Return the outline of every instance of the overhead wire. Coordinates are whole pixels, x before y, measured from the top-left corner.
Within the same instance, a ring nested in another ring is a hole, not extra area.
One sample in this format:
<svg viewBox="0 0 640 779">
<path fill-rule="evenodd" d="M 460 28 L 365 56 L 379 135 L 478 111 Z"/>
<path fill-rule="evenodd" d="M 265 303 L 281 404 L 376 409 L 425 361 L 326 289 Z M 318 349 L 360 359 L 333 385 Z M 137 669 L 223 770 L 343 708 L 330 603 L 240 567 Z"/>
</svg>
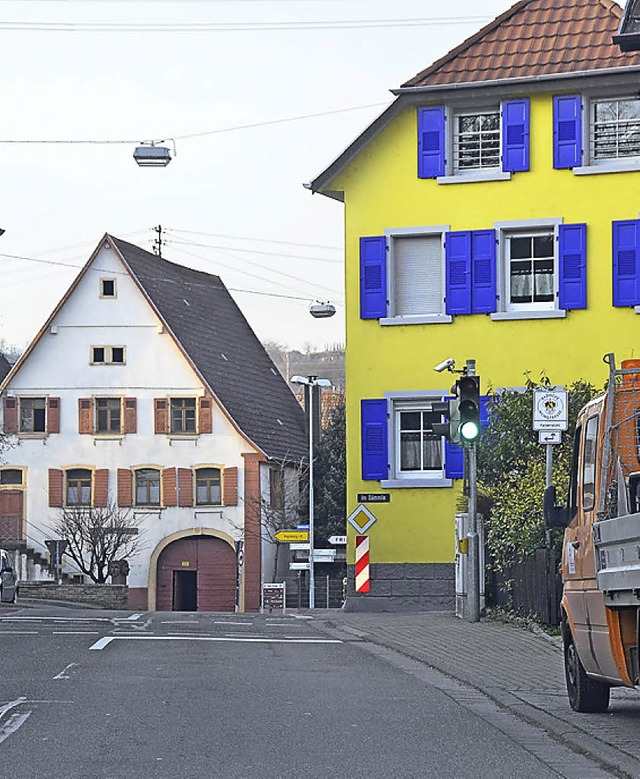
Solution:
<svg viewBox="0 0 640 779">
<path fill-rule="evenodd" d="M 185 233 L 189 234 L 220 238 L 225 238 L 238 240 L 271 243 L 282 245 L 296 246 L 308 248 L 315 248 L 342 251 L 344 247 L 338 246 L 333 246 L 317 244 L 310 244 L 297 242 L 263 238 L 257 238 L 253 237 L 214 233 L 181 229 L 168 227 L 168 228 L 163 227 L 163 231 L 174 233 Z"/>
<path fill-rule="evenodd" d="M 279 252 L 270 252 L 262 250 L 224 246 L 171 239 L 167 239 L 165 243 L 175 245 L 186 245 L 204 248 L 209 248 L 235 252 L 241 253 L 256 254 L 274 257 L 278 257 L 301 260 L 308 260 L 318 262 L 333 264 L 342 264 L 341 260 L 332 259 L 321 257 L 310 257 Z"/>
</svg>

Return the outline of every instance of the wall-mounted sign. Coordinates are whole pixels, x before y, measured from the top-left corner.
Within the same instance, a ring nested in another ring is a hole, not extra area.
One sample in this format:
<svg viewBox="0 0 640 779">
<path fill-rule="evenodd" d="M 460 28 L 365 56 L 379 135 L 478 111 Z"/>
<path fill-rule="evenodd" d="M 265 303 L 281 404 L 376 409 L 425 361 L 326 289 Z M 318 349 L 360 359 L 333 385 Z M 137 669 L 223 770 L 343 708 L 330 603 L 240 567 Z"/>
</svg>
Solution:
<svg viewBox="0 0 640 779">
<path fill-rule="evenodd" d="M 388 503 L 391 499 L 391 495 L 388 493 L 359 493 L 357 496 L 358 503 Z"/>
</svg>

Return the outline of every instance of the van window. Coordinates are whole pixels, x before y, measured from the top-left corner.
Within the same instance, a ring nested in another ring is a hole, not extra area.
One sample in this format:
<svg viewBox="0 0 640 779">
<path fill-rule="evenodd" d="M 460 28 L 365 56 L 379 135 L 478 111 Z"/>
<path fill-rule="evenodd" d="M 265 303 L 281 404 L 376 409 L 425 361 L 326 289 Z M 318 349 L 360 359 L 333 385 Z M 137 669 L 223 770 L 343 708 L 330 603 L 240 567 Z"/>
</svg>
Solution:
<svg viewBox="0 0 640 779">
<path fill-rule="evenodd" d="M 595 503 L 596 450 L 597 445 L 598 425 L 598 417 L 594 416 L 588 419 L 585 433 L 583 463 L 583 494 L 582 498 L 583 506 L 583 510 L 588 511 L 593 510 Z"/>
<path fill-rule="evenodd" d="M 574 439 L 572 460 L 571 479 L 569 494 L 569 514 L 570 520 L 574 518 L 577 512 L 577 499 L 578 469 L 580 458 L 580 447 L 582 427 L 578 426 L 575 431 Z"/>
</svg>

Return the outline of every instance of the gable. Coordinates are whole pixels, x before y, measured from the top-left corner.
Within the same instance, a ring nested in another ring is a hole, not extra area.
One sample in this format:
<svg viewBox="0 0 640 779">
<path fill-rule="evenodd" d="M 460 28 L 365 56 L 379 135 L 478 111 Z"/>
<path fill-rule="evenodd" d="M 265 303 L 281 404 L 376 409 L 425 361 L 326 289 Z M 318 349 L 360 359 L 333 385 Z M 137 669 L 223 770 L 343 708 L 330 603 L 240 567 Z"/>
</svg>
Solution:
<svg viewBox="0 0 640 779">
<path fill-rule="evenodd" d="M 436 62 L 403 84 L 402 88 L 410 88 L 569 74 L 640 65 L 640 56 L 636 53 L 623 53 L 613 41 L 622 17 L 622 9 L 612 0 L 522 0 Z"/>
</svg>

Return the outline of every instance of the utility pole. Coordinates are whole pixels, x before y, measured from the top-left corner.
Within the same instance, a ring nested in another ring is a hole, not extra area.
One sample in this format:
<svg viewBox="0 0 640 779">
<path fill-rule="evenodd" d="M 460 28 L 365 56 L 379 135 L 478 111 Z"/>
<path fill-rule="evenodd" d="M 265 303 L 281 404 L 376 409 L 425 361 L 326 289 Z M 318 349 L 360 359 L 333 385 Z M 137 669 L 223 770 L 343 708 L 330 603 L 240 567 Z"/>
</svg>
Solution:
<svg viewBox="0 0 640 779">
<path fill-rule="evenodd" d="M 163 236 L 162 231 L 163 229 L 161 225 L 159 225 L 151 229 L 157 234 L 157 238 L 153 241 L 153 252 L 160 258 L 162 258 Z"/>
</svg>

